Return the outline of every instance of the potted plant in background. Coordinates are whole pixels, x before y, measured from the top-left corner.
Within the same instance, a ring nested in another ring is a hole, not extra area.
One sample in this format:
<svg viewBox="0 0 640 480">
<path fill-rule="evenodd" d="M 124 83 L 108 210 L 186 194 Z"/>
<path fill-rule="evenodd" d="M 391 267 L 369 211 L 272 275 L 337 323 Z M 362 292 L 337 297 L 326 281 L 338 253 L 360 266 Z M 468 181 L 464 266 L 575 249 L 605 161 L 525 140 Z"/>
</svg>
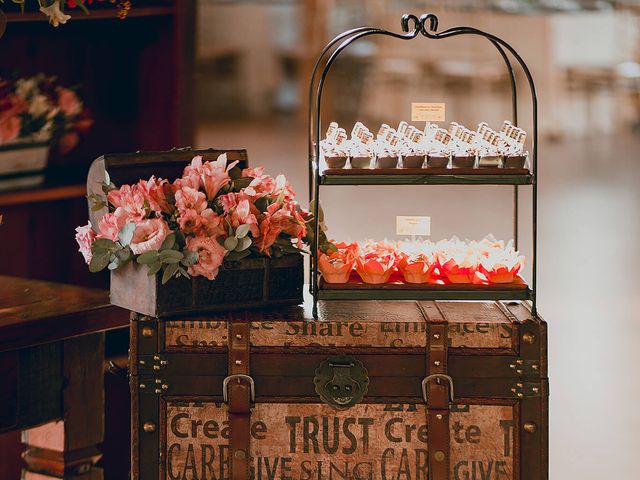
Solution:
<svg viewBox="0 0 640 480">
<path fill-rule="evenodd" d="M 42 171 L 46 166 L 50 147 L 56 146 L 63 155 L 75 148 L 79 140 L 79 135 L 87 131 L 93 123 L 88 111 L 74 91 L 58 84 L 55 77 L 39 74 L 35 76 L 14 80 L 0 79 L 0 178 L 4 177 L 37 173 Z"/>
</svg>

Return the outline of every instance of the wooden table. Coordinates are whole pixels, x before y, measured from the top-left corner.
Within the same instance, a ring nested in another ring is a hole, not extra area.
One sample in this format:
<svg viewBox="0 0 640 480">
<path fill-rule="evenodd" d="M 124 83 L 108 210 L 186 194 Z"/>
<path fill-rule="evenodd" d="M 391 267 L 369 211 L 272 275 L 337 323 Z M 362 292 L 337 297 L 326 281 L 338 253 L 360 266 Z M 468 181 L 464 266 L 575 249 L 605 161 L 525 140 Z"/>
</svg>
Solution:
<svg viewBox="0 0 640 480">
<path fill-rule="evenodd" d="M 21 431 L 25 445 L 23 480 L 59 478 L 79 480 L 103 480 L 102 470 L 94 466 L 101 454 L 97 447 L 104 438 L 104 391 L 103 387 L 104 331 L 128 325 L 128 312 L 109 305 L 108 292 L 104 291 L 5 276 L 0 276 L 0 388 L 0 432 Z M 0 451 L 1 463 L 13 461 Z"/>
</svg>

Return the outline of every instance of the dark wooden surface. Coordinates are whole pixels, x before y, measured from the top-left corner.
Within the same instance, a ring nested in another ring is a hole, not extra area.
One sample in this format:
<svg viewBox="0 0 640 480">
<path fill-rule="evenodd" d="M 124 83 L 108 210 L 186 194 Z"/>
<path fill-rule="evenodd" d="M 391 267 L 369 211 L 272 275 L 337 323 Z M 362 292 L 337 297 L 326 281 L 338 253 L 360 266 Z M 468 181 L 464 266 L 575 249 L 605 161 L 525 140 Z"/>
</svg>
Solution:
<svg viewBox="0 0 640 480">
<path fill-rule="evenodd" d="M 3 380 L 0 384 L 0 431 L 14 433 L 0 436 L 0 478 L 11 480 L 17 477 L 20 467 L 19 431 L 35 427 L 26 435 L 27 443 L 32 444 L 25 455 L 25 460 L 37 470 L 45 469 L 61 474 L 73 470 L 79 464 L 92 465 L 101 457 L 97 447 L 104 438 L 104 392 L 103 387 L 104 331 L 128 325 L 128 312 L 110 305 L 107 291 L 12 277 L 0 276 L 0 370 Z M 102 479 L 102 472 L 97 469 L 88 478 Z M 57 423 L 47 423 L 55 420 L 63 420 Z"/>
<path fill-rule="evenodd" d="M 128 325 L 128 312 L 110 305 L 107 291 L 4 276 L 0 276 L 0 352 L 53 342 L 77 336 L 106 331 Z"/>
</svg>

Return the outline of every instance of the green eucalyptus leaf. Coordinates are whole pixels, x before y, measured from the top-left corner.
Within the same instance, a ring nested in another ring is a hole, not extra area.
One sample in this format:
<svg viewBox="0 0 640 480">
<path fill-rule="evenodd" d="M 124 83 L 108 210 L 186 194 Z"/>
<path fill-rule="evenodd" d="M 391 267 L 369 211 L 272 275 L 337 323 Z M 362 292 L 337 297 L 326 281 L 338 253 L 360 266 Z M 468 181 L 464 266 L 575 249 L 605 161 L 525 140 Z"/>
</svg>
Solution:
<svg viewBox="0 0 640 480">
<path fill-rule="evenodd" d="M 244 237 L 238 240 L 238 244 L 235 249 L 237 251 L 244 251 L 248 249 L 251 246 L 252 242 L 250 237 Z"/>
<path fill-rule="evenodd" d="M 177 272 L 179 267 L 178 264 L 169 264 L 171 265 L 167 265 L 164 269 L 164 272 L 162 278 L 162 284 L 166 284 Z"/>
<path fill-rule="evenodd" d="M 239 242 L 238 240 L 239 239 L 234 236 L 230 236 L 224 240 L 224 248 L 229 251 L 231 251 L 235 250 Z"/>
<path fill-rule="evenodd" d="M 241 224 L 236 230 L 236 234 L 235 236 L 239 239 L 246 237 L 246 236 L 249 232 L 249 228 L 250 228 L 249 224 Z"/>
<path fill-rule="evenodd" d="M 163 263 L 172 264 L 179 263 L 184 257 L 183 253 L 179 251 L 173 250 L 164 250 L 160 252 L 160 259 Z"/>
<path fill-rule="evenodd" d="M 138 264 L 145 264 L 150 265 L 155 263 L 159 261 L 160 255 L 157 250 L 151 250 L 146 252 L 145 252 L 138 256 L 136 260 Z"/>
<path fill-rule="evenodd" d="M 170 233 L 165 239 L 162 244 L 160 248 L 160 250 L 165 250 L 172 249 L 174 246 L 176 242 L 176 237 L 174 233 Z"/>
<path fill-rule="evenodd" d="M 132 251 L 129 247 L 125 247 L 115 252 L 115 255 L 120 262 L 121 265 L 123 265 L 132 259 L 133 255 Z"/>
<path fill-rule="evenodd" d="M 114 250 L 117 248 L 116 244 L 112 240 L 104 238 L 98 238 L 100 239 L 96 239 L 92 246 L 92 249 L 97 250 L 103 250 L 107 251 Z"/>
<path fill-rule="evenodd" d="M 100 271 L 104 269 L 110 262 L 111 253 L 107 251 L 102 252 L 96 252 L 94 253 L 90 262 L 89 267 L 90 272 L 95 273 Z"/>
<path fill-rule="evenodd" d="M 226 255 L 225 260 L 235 261 L 240 260 L 250 255 L 251 251 L 247 249 L 241 252 L 235 251 L 230 252 Z"/>
<path fill-rule="evenodd" d="M 157 263 L 150 264 L 149 267 L 148 276 L 152 276 L 158 273 L 160 270 L 162 266 L 162 264 L 161 262 L 157 262 Z"/>
<path fill-rule="evenodd" d="M 124 225 L 118 234 L 118 239 L 122 246 L 128 246 L 131 242 L 134 232 L 136 228 L 136 224 L 133 222 L 129 222 Z"/>
<path fill-rule="evenodd" d="M 184 252 L 183 250 L 184 257 L 181 262 L 183 266 L 191 266 L 197 263 L 198 259 L 198 253 L 193 251 L 185 250 Z"/>
<path fill-rule="evenodd" d="M 188 279 L 190 278 L 190 276 L 186 270 L 182 267 L 179 267 L 178 271 L 179 275 L 180 275 Z"/>
</svg>

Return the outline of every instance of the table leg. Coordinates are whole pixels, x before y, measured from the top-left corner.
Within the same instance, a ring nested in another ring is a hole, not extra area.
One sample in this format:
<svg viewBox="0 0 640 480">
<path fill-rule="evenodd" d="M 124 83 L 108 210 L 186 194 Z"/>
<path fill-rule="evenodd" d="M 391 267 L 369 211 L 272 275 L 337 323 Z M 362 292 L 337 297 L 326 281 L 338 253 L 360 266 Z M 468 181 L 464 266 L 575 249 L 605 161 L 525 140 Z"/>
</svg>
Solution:
<svg viewBox="0 0 640 480">
<path fill-rule="evenodd" d="M 23 432 L 23 443 L 27 444 L 24 458 L 26 466 L 23 472 L 22 480 L 46 480 L 50 479 L 81 480 L 103 480 L 103 470 L 94 466 L 101 456 L 98 445 L 102 443 L 104 436 L 104 380 L 103 373 L 104 351 L 104 333 L 99 333 L 63 341 L 63 419 L 30 429 Z"/>
</svg>

